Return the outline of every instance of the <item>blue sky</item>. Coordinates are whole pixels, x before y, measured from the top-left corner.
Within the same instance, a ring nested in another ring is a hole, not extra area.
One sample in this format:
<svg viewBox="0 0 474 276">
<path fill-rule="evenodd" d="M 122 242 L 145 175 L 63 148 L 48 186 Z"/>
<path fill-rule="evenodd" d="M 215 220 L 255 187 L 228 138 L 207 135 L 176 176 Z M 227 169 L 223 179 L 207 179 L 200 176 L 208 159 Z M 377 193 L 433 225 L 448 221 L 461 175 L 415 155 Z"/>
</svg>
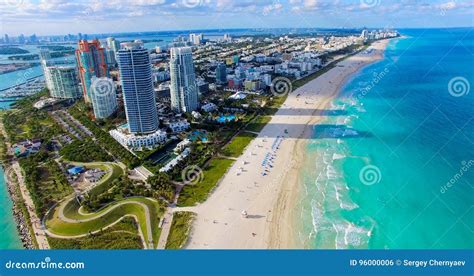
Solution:
<svg viewBox="0 0 474 276">
<path fill-rule="evenodd" d="M 76 33 L 108 33 L 115 32 L 233 28 L 267 28 L 278 27 L 301 28 L 312 27 L 329 28 L 380 27 L 402 28 L 407 27 L 445 27 L 474 26 L 474 0 L 367 0 L 207 0 L 78 0 L 74 1 L 58 0 L 0 0 L 0 32 L 12 35 L 35 33 L 41 35 Z"/>
</svg>

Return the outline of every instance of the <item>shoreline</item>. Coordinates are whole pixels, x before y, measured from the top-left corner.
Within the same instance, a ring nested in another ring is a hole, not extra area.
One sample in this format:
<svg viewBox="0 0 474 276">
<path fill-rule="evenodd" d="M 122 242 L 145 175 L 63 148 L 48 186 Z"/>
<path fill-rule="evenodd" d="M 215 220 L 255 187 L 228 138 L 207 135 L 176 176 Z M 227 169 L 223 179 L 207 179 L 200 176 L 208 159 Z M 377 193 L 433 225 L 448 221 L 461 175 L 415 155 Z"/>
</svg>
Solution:
<svg viewBox="0 0 474 276">
<path fill-rule="evenodd" d="M 299 203 L 302 196 L 301 193 L 304 187 L 302 169 L 307 161 L 308 161 L 304 154 L 306 148 L 314 133 L 314 126 L 324 120 L 324 116 L 319 112 L 320 117 L 314 118 L 309 121 L 304 131 L 304 137 L 295 143 L 294 149 L 296 165 L 291 170 L 285 177 L 283 181 L 284 190 L 288 191 L 289 195 L 280 194 L 274 208 L 279 211 L 279 220 L 274 223 L 270 228 L 271 234 L 270 239 L 271 243 L 269 248 L 302 249 L 312 249 L 305 245 L 305 243 L 298 238 L 299 231 L 302 227 L 303 222 L 299 217 L 301 214 L 301 207 Z M 323 105 L 325 108 L 335 99 L 339 96 L 344 86 L 359 72 L 366 67 L 383 59 L 385 50 L 391 40 L 380 40 L 381 47 L 376 54 L 369 60 L 357 65 L 352 72 L 346 74 L 338 83 L 334 91 L 335 93 L 331 95 Z M 281 228 L 280 225 L 285 224 L 284 220 L 289 221 L 297 227 Z M 296 183 L 292 183 L 291 179 L 296 179 Z M 344 62 L 344 60 L 337 63 L 338 64 Z"/>
<path fill-rule="evenodd" d="M 4 180 L 8 194 L 12 203 L 11 212 L 16 225 L 17 233 L 16 233 L 19 237 L 20 242 L 22 243 L 23 249 L 34 249 L 36 248 L 28 226 L 28 220 L 23 213 L 19 205 L 20 198 L 18 198 L 17 189 L 15 182 L 8 173 L 12 170 L 11 166 L 7 166 L 2 163 L 2 168 L 4 172 Z"/>
<path fill-rule="evenodd" d="M 12 206 L 10 211 L 14 222 L 15 223 L 16 233 L 23 247 L 22 249 L 34 249 L 32 238 L 29 232 L 29 229 L 27 225 L 27 220 L 24 215 L 19 206 L 19 200 L 21 200 L 17 197 L 15 181 L 11 179 L 10 172 L 12 168 L 9 163 L 5 160 L 1 160 L 1 168 L 3 171 L 4 184 L 8 194 L 8 196 L 12 203 Z M 0 135 L 3 137 L 5 149 L 6 153 L 11 144 L 7 140 L 6 133 L 3 126 L 3 113 L 0 116 Z M 2 157 L 6 159 L 6 156 Z"/>
<path fill-rule="evenodd" d="M 4 172 L 4 181 L 10 198 L 12 202 L 12 215 L 16 225 L 17 233 L 24 249 L 34 249 L 38 248 L 38 244 L 35 235 L 31 219 L 29 216 L 27 207 L 23 197 L 19 183 L 18 175 L 14 167 L 16 163 L 7 162 L 6 160 L 3 160 L 1 165 Z M 8 151 L 11 145 L 8 140 L 8 136 L 4 128 L 3 121 L 3 117 L 0 117 L 0 134 L 4 137 L 6 149 Z M 17 179 L 13 179 L 13 175 L 16 175 Z"/>
<path fill-rule="evenodd" d="M 23 249 L 35 249 L 35 244 L 33 238 L 30 232 L 29 219 L 25 215 L 22 210 L 20 206 L 24 202 L 21 202 L 23 199 L 19 197 L 18 189 L 18 185 L 12 177 L 11 173 L 13 169 L 11 164 L 6 162 L 8 160 L 2 160 L 1 164 L 4 176 L 4 181 L 6 188 L 9 197 L 12 202 L 12 206 L 11 210 L 14 222 L 15 222 L 18 236 L 23 246 Z M 0 135 L 2 135 L 5 140 L 5 145 L 7 153 L 11 145 L 8 141 L 8 137 L 3 125 L 3 115 L 1 115 L 0 120 Z"/>
<path fill-rule="evenodd" d="M 390 40 L 379 40 L 368 47 L 376 50 L 369 52 L 363 51 L 337 62 L 333 68 L 290 93 L 284 103 L 272 117 L 271 121 L 263 128 L 258 137 L 254 139 L 221 180 L 219 185 L 204 203 L 190 209 L 197 214 L 186 248 L 207 249 L 252 249 L 285 248 L 289 249 L 302 248 L 295 237 L 296 205 L 298 201 L 301 188 L 300 170 L 304 161 L 304 149 L 312 134 L 313 126 L 323 119 L 321 114 L 353 75 L 365 66 L 382 59 L 384 50 Z M 241 213 L 244 209 L 248 214 L 247 218 L 243 218 Z"/>
</svg>

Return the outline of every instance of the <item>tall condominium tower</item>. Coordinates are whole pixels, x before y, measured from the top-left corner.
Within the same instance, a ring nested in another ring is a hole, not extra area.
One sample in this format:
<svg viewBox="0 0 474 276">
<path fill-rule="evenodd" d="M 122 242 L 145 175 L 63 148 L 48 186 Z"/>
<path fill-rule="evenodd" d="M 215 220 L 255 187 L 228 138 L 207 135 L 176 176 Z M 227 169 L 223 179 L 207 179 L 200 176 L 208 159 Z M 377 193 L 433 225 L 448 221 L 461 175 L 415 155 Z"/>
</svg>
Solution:
<svg viewBox="0 0 474 276">
<path fill-rule="evenodd" d="M 200 45 L 203 39 L 203 34 L 190 34 L 189 37 L 189 42 L 195 45 Z"/>
<path fill-rule="evenodd" d="M 227 76 L 226 65 L 223 63 L 219 63 L 216 68 L 215 74 L 216 76 L 216 83 L 219 84 L 223 84 L 227 83 Z"/>
<path fill-rule="evenodd" d="M 79 87 L 79 82 L 77 69 L 75 65 L 69 62 L 53 61 L 51 60 L 51 56 L 49 50 L 42 49 L 40 52 L 40 59 L 45 79 L 46 85 L 50 93 L 50 97 L 60 99 L 77 99 L 83 97 Z"/>
<path fill-rule="evenodd" d="M 79 71 L 79 76 L 82 84 L 83 94 L 86 101 L 90 102 L 91 87 L 92 77 L 109 77 L 109 70 L 108 68 L 105 50 L 100 44 L 99 40 L 96 39 L 92 41 L 80 40 L 78 44 L 78 48 L 76 51 L 76 56 L 77 64 Z"/>
<path fill-rule="evenodd" d="M 51 97 L 61 99 L 77 99 L 82 97 L 81 92 L 79 88 L 77 71 L 75 66 L 59 65 L 51 65 L 46 63 L 46 61 L 43 61 L 43 70 L 47 87 L 49 89 Z"/>
<path fill-rule="evenodd" d="M 119 42 L 112 37 L 108 37 L 106 41 L 107 41 L 107 48 L 106 52 L 107 62 L 109 65 L 114 67 L 116 64 L 116 60 L 115 56 L 118 51 L 120 48 Z"/>
<path fill-rule="evenodd" d="M 148 50 L 143 47 L 143 43 L 135 41 L 121 44 L 121 48 L 117 53 L 117 60 L 119 68 L 126 113 L 128 123 L 129 131 L 134 134 L 146 134 L 154 132 L 158 130 L 159 125 L 152 79 L 151 68 L 151 64 Z"/>
<path fill-rule="evenodd" d="M 187 47 L 183 47 L 179 48 L 171 48 L 170 68 L 171 82 L 170 88 L 171 100 L 171 106 L 174 112 L 191 112 L 197 110 L 199 106 L 198 97 L 198 87 L 197 87 L 195 74 L 191 48 Z"/>
<path fill-rule="evenodd" d="M 91 87 L 91 100 L 93 108 L 95 119 L 102 119 L 107 118 L 111 115 L 116 111 L 118 106 L 117 101 L 115 87 L 113 80 L 109 78 L 101 78 L 93 77 Z"/>
<path fill-rule="evenodd" d="M 119 42 L 112 37 L 108 37 L 107 40 L 107 47 L 112 50 L 112 51 L 116 53 L 120 49 L 120 45 Z"/>
</svg>

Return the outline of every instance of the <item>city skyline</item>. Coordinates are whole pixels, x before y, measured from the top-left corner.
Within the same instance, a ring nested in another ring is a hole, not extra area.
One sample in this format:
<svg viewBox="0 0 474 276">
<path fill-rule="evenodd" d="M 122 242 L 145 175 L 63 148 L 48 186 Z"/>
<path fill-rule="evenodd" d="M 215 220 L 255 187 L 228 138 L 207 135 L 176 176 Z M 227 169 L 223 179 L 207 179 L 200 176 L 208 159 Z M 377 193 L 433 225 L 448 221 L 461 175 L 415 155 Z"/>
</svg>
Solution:
<svg viewBox="0 0 474 276">
<path fill-rule="evenodd" d="M 364 0 L 332 1 L 300 0 L 277 1 L 273 0 L 253 1 L 209 0 L 181 0 L 125 1 L 121 0 L 105 1 L 79 1 L 72 3 L 62 0 L 46 1 L 28 0 L 0 1 L 1 19 L 0 32 L 15 36 L 22 34 L 57 35 L 80 32 L 93 34 L 115 32 L 136 32 L 230 28 L 354 28 L 371 27 L 384 28 L 415 28 L 470 27 L 474 26 L 473 11 L 474 4 L 469 1 L 448 1 L 444 0 L 426 1 Z"/>
</svg>

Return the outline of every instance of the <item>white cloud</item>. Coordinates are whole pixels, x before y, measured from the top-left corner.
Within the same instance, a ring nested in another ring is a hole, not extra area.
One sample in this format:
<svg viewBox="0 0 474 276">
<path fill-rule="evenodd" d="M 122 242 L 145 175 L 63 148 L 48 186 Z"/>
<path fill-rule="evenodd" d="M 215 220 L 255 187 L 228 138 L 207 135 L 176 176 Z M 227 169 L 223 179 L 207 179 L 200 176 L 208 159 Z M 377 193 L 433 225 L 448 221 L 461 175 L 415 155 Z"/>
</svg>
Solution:
<svg viewBox="0 0 474 276">
<path fill-rule="evenodd" d="M 164 23 L 170 28 L 184 24 L 181 20 L 187 20 L 194 23 L 204 22 L 206 26 L 221 28 L 220 22 L 236 17 L 236 26 L 256 25 L 273 24 L 273 19 L 277 17 L 280 23 L 293 22 L 312 26 L 312 21 L 325 20 L 327 25 L 333 24 L 337 25 L 350 19 L 360 22 L 376 22 L 382 26 L 388 18 L 396 22 L 406 22 L 423 17 L 428 19 L 424 21 L 434 20 L 432 16 L 438 16 L 440 10 L 449 11 L 450 18 L 459 23 L 457 16 L 474 13 L 474 2 L 470 0 L 372 0 L 379 4 L 370 8 L 362 8 L 360 0 L 208 0 L 0 0 L 0 14 L 5 31 L 9 28 L 16 29 L 22 28 L 24 32 L 29 32 L 29 28 L 40 26 L 41 22 L 58 23 L 67 31 L 67 22 L 80 20 L 84 22 L 93 21 L 96 26 L 132 17 L 141 17 L 135 20 L 142 20 L 149 26 L 156 26 L 157 22 L 170 21 Z M 472 17 L 469 21 L 464 18 L 463 25 L 472 25 Z M 264 22 L 261 17 L 262 14 L 266 15 Z M 13 6 L 7 3 L 19 3 Z M 220 21 L 213 20 L 218 17 Z"/>
</svg>

